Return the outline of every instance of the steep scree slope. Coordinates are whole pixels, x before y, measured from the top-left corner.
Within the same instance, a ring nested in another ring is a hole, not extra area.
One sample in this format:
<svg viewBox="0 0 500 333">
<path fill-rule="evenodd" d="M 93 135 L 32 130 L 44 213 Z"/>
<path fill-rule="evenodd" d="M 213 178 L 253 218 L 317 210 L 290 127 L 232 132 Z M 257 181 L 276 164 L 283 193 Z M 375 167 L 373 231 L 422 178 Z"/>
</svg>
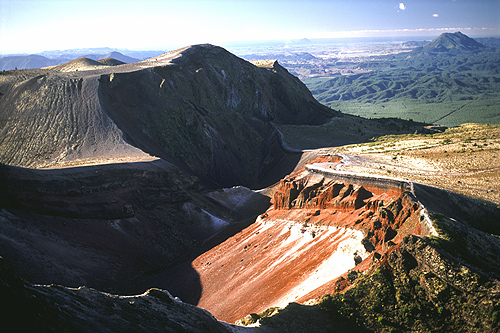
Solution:
<svg viewBox="0 0 500 333">
<path fill-rule="evenodd" d="M 39 168 L 120 161 L 151 160 L 153 155 L 174 163 L 187 171 L 223 186 L 241 185 L 259 187 L 269 184 L 290 172 L 290 168 L 279 169 L 298 159 L 285 151 L 281 145 L 280 136 L 271 122 L 287 124 L 313 124 L 322 123 L 337 113 L 317 102 L 303 84 L 275 62 L 258 67 L 235 56 L 220 47 L 209 45 L 197 45 L 174 51 L 139 63 L 108 66 L 100 64 L 95 69 L 65 72 L 75 61 L 52 69 L 13 71 L 0 74 L 0 162 L 12 165 Z"/>
</svg>

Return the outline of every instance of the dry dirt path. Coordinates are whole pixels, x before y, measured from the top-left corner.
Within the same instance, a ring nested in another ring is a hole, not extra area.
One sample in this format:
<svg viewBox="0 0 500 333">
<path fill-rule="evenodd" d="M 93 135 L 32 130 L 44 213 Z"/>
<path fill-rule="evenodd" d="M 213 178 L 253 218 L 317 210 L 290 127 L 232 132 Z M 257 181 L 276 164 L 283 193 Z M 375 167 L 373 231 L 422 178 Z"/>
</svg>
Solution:
<svg viewBox="0 0 500 333">
<path fill-rule="evenodd" d="M 388 137 L 364 144 L 353 145 L 317 150 L 316 154 L 335 154 L 344 158 L 334 166 L 338 170 L 383 175 L 439 187 L 500 204 L 500 126 L 495 125 L 466 124 L 459 127 L 450 129 L 443 133 L 432 135 L 417 135 Z"/>
</svg>

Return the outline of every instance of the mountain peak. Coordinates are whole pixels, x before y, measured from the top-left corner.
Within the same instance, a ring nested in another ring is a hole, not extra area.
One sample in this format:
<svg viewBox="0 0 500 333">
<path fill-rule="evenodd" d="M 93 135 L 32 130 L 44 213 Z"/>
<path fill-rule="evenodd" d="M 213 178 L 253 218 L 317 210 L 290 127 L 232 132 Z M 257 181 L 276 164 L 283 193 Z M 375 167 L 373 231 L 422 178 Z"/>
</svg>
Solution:
<svg viewBox="0 0 500 333">
<path fill-rule="evenodd" d="M 115 66 L 125 64 L 125 62 L 121 61 L 111 57 L 108 57 L 101 59 L 96 62 L 109 66 Z"/>
<path fill-rule="evenodd" d="M 67 72 L 87 70 L 91 70 L 101 68 L 106 65 L 89 58 L 85 57 L 81 57 L 76 59 L 60 65 L 49 67 L 51 69 L 63 72 Z"/>
<path fill-rule="evenodd" d="M 484 48 L 486 47 L 475 40 L 460 32 L 456 32 L 454 33 L 444 33 L 439 36 L 435 39 L 425 45 L 424 44 L 424 49 L 435 49 L 440 52 L 445 51 L 453 50 L 466 51 L 473 51 Z"/>
</svg>

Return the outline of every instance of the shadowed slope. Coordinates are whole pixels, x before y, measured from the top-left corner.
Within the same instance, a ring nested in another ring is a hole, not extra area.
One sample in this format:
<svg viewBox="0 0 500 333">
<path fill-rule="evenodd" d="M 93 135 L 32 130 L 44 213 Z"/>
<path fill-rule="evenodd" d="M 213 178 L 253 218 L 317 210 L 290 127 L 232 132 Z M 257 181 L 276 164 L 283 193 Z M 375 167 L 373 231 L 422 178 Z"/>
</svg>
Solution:
<svg viewBox="0 0 500 333">
<path fill-rule="evenodd" d="M 106 58 L 104 58 L 97 61 L 98 62 L 105 65 L 110 66 L 114 66 L 121 65 L 125 64 L 125 62 L 112 58 L 108 57 Z"/>
<path fill-rule="evenodd" d="M 84 285 L 102 290 L 120 292 L 142 292 L 146 289 L 134 289 L 130 286 L 136 281 L 141 281 L 148 272 L 169 267 L 204 252 L 204 241 L 224 230 L 239 226 L 239 221 L 253 218 L 268 206 L 268 198 L 244 188 L 229 189 L 224 192 L 205 192 L 196 178 L 185 174 L 174 166 L 162 160 L 142 163 L 127 163 L 48 170 L 33 170 L 16 167 L 0 166 L 0 253 L 11 262 L 23 277 L 34 283 L 55 283 L 73 287 Z M 201 290 L 200 286 L 193 286 L 193 294 L 199 297 Z"/>
</svg>

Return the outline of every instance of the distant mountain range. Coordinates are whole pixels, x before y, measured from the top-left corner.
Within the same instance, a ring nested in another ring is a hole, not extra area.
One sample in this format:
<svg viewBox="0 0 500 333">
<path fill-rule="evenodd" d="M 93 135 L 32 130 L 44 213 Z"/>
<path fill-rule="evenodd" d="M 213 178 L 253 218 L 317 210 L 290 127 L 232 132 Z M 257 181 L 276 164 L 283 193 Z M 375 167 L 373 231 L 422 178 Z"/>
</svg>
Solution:
<svg viewBox="0 0 500 333">
<path fill-rule="evenodd" d="M 119 52 L 116 50 L 109 48 L 90 48 L 88 49 L 81 49 L 46 51 L 37 54 L 21 55 L 11 55 L 0 57 L 0 70 L 27 69 L 41 68 L 60 65 L 79 58 L 84 57 L 97 61 L 103 59 L 111 58 L 124 63 L 133 63 L 156 56 L 164 53 L 164 51 L 125 51 Z M 127 54 L 121 53 L 126 52 Z"/>
</svg>

